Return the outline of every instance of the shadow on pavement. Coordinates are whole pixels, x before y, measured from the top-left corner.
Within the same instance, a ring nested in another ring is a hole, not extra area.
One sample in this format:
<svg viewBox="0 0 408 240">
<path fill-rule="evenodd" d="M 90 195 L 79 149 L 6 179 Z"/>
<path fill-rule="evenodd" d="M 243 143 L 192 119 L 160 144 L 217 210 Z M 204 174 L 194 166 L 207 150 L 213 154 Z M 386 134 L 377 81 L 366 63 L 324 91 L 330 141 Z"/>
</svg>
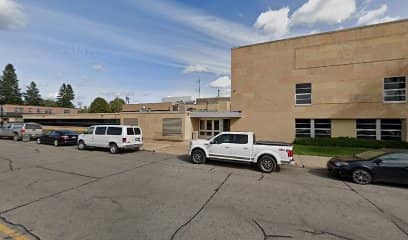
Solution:
<svg viewBox="0 0 408 240">
<path fill-rule="evenodd" d="M 226 161 L 218 160 L 220 161 L 214 160 L 207 160 L 205 164 L 207 165 L 223 167 L 237 169 L 248 169 L 254 171 L 259 171 L 256 165 L 248 163 L 242 163 L 230 161 Z M 177 159 L 190 164 L 193 164 L 190 159 L 190 156 L 188 155 L 181 155 L 177 156 Z"/>
</svg>

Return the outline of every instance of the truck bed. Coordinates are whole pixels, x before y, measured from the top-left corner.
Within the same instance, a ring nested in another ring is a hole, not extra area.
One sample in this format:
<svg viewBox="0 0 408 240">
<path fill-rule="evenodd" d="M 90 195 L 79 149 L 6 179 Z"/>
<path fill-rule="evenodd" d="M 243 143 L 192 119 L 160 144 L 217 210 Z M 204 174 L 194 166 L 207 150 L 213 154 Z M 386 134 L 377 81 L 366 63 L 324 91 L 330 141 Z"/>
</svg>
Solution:
<svg viewBox="0 0 408 240">
<path fill-rule="evenodd" d="M 272 141 L 256 141 L 255 145 L 265 145 L 280 146 L 288 146 L 286 147 L 292 146 L 292 144 L 284 142 Z"/>
</svg>

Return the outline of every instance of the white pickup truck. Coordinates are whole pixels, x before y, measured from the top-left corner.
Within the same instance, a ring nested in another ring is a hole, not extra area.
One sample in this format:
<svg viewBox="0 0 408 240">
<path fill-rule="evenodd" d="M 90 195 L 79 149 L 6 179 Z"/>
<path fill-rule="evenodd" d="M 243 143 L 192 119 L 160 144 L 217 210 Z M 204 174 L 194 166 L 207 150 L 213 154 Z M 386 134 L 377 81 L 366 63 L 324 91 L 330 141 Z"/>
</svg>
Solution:
<svg viewBox="0 0 408 240">
<path fill-rule="evenodd" d="M 293 147 L 291 144 L 280 142 L 262 141 L 256 142 L 254 132 L 223 132 L 208 140 L 191 140 L 189 148 L 189 154 L 193 163 L 198 164 L 202 164 L 208 159 L 213 159 L 257 164 L 258 168 L 263 172 L 268 173 L 279 170 L 280 165 L 293 163 Z"/>
</svg>

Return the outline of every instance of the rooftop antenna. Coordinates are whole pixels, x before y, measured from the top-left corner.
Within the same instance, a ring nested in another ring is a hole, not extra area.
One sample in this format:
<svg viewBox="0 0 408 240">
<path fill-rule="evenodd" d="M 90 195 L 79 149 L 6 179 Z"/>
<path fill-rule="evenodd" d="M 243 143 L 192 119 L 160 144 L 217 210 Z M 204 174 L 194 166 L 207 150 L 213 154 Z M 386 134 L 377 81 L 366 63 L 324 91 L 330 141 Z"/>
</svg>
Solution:
<svg viewBox="0 0 408 240">
<path fill-rule="evenodd" d="M 130 99 L 127 95 L 125 98 L 128 105 L 130 103 Z"/>
<path fill-rule="evenodd" d="M 218 88 L 217 93 L 217 97 L 220 97 L 220 88 Z"/>
<path fill-rule="evenodd" d="M 198 98 L 200 98 L 201 90 L 201 80 L 199 76 L 198 83 Z"/>
</svg>

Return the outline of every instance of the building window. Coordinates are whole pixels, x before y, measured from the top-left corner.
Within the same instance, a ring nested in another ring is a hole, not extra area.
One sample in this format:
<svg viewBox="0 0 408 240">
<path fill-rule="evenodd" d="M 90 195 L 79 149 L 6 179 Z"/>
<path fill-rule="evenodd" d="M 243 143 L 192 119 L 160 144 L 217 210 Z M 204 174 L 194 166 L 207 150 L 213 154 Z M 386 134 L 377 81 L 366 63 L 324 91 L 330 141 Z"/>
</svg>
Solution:
<svg viewBox="0 0 408 240">
<path fill-rule="evenodd" d="M 40 108 L 38 108 L 36 109 L 37 113 L 40 113 L 40 111 L 41 113 Z"/>
<path fill-rule="evenodd" d="M 296 100 L 296 105 L 309 105 L 313 102 L 311 101 L 312 95 L 311 97 L 312 91 L 312 84 L 310 83 L 298 83 L 300 84 L 296 84 L 296 92 L 295 96 Z"/>
<path fill-rule="evenodd" d="M 331 137 L 331 120 L 323 119 L 296 119 L 296 137 L 309 137 L 313 138 L 318 137 Z"/>
<path fill-rule="evenodd" d="M 162 130 L 163 136 L 181 136 L 182 134 L 182 119 L 180 118 L 165 118 L 164 120 L 163 118 L 163 123 Z"/>
<path fill-rule="evenodd" d="M 405 102 L 406 100 L 406 78 L 404 77 L 393 77 L 389 78 L 385 78 L 384 81 L 384 102 Z"/>
<path fill-rule="evenodd" d="M 222 131 L 223 127 L 223 126 L 220 125 L 223 124 L 222 120 L 216 119 L 218 120 L 200 120 L 200 127 L 199 132 L 200 136 L 214 136 L 218 134 Z"/>
<path fill-rule="evenodd" d="M 64 114 L 68 114 L 72 111 L 69 110 L 64 110 Z"/>
<path fill-rule="evenodd" d="M 52 114 L 52 109 L 46 109 L 45 112 L 45 114 Z"/>
<path fill-rule="evenodd" d="M 402 133 L 402 121 L 399 119 L 384 119 L 380 120 L 372 119 L 356 120 L 357 138 L 367 139 L 386 140 L 396 140 L 400 141 L 402 138 L 401 131 Z"/>
</svg>

